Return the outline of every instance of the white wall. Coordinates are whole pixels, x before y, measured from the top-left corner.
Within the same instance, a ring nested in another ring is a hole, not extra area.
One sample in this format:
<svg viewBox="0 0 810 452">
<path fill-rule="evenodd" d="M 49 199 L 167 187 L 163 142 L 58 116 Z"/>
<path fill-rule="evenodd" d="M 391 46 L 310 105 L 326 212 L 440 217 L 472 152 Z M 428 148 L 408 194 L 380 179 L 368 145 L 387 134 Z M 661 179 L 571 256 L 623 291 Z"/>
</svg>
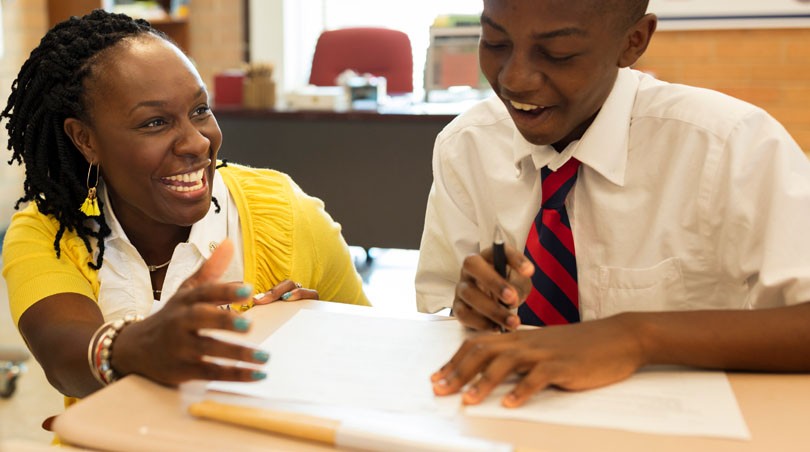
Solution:
<svg viewBox="0 0 810 452">
<path fill-rule="evenodd" d="M 2 58 L 4 51 L 4 38 L 3 30 L 2 9 L 2 3 L 0 0 L 0 58 Z"/>
<path fill-rule="evenodd" d="M 4 231 L 7 227 L 14 212 L 14 203 L 22 196 L 24 172 L 23 168 L 15 163 L 12 167 L 5 163 L 11 159 L 11 151 L 7 150 L 8 137 L 6 127 L 7 122 L 5 119 L 0 125 L 0 170 L 0 231 Z M 11 88 L 11 81 L 16 76 L 11 74 L 1 77 L 4 83 L 0 88 L 0 110 L 5 107 Z M 0 0 L 0 58 L 4 55 L 3 50 L 4 32 L 2 10 L 3 2 Z M 17 66 L 15 61 L 11 66 Z M 4 82 L 8 79 L 8 83 Z"/>
<path fill-rule="evenodd" d="M 24 169 L 15 163 L 12 167 L 5 163 L 10 159 L 11 151 L 6 151 L 7 137 L 4 120 L 2 130 L 0 133 L 0 142 L 3 143 L 2 150 L 2 159 L 0 159 L 0 233 L 8 227 L 11 217 L 15 212 L 14 205 L 23 193 L 23 188 Z"/>
<path fill-rule="evenodd" d="M 664 16 L 731 16 L 742 15 L 751 16 L 797 14 L 810 14 L 810 3 L 806 0 L 713 0 L 709 1 L 703 0 L 650 0 L 649 10 Z"/>
<path fill-rule="evenodd" d="M 810 28 L 810 1 L 804 0 L 650 0 L 649 10 L 660 17 L 659 29 L 666 30 L 691 29 L 739 29 L 762 28 Z"/>
<path fill-rule="evenodd" d="M 278 93 L 283 93 L 305 84 L 316 40 L 323 28 L 322 5 L 320 0 L 250 0 L 250 52 L 252 62 L 272 62 L 275 67 L 274 75 Z"/>
</svg>

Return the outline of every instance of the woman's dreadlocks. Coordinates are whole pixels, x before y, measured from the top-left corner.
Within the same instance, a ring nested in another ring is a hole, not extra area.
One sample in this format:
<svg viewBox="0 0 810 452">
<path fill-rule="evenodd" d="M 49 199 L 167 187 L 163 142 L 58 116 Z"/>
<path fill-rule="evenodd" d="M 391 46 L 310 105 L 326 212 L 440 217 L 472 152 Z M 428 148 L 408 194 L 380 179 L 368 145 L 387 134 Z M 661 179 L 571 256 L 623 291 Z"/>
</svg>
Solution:
<svg viewBox="0 0 810 452">
<path fill-rule="evenodd" d="M 104 253 L 104 240 L 111 232 L 103 214 L 94 218 L 99 228 L 93 227 L 79 208 L 87 193 L 85 177 L 89 170 L 87 162 L 65 133 L 63 127 L 65 119 L 73 117 L 89 122 L 83 81 L 99 59 L 99 53 L 128 37 L 149 33 L 170 41 L 164 34 L 154 29 L 144 20 L 135 20 L 125 15 L 96 10 L 81 18 L 73 17 L 56 25 L 42 39 L 38 47 L 33 50 L 13 83 L 7 105 L 0 115 L 0 120 L 8 118 L 6 127 L 9 133 L 8 149 L 14 152 L 9 164 L 16 162 L 25 166 L 24 195 L 16 202 L 15 209 L 25 202 L 35 202 L 40 212 L 54 217 L 60 225 L 54 240 L 55 255 L 60 256 L 60 240 L 66 230 L 75 231 L 92 255 L 90 237 L 97 239 L 99 250 L 96 262 L 89 264 L 91 268 L 100 269 Z"/>
</svg>

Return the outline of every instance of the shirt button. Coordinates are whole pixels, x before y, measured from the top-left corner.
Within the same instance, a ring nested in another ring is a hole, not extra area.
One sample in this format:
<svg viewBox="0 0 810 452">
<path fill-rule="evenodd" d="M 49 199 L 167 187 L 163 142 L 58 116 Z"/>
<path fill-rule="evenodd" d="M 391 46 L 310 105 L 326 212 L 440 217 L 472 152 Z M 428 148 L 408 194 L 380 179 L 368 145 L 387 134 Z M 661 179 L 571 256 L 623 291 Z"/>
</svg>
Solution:
<svg viewBox="0 0 810 452">
<path fill-rule="evenodd" d="M 217 242 L 213 241 L 212 240 L 209 244 L 209 250 L 212 252 L 217 248 L 218 244 Z"/>
</svg>

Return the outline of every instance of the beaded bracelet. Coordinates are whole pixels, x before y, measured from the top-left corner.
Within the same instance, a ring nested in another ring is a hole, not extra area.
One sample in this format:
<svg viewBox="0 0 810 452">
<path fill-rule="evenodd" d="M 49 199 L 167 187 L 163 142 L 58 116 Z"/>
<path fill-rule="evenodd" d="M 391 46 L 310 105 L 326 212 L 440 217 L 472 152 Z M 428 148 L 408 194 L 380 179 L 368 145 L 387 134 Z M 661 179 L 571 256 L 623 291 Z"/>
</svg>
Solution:
<svg viewBox="0 0 810 452">
<path fill-rule="evenodd" d="M 98 382 L 105 386 L 117 380 L 119 376 L 114 370 L 111 365 L 112 355 L 112 348 L 114 341 L 122 329 L 126 326 L 135 322 L 143 320 L 143 316 L 139 315 L 128 315 L 121 319 L 105 323 L 96 331 L 92 337 L 88 347 L 88 362 L 92 373 Z"/>
<path fill-rule="evenodd" d="M 96 349 L 95 345 L 98 343 L 98 339 L 103 332 L 109 327 L 110 323 L 105 323 L 94 332 L 90 340 L 88 345 L 87 356 L 88 364 L 91 372 L 94 378 L 100 383 L 104 386 L 104 383 L 97 368 L 95 364 L 95 355 Z"/>
</svg>

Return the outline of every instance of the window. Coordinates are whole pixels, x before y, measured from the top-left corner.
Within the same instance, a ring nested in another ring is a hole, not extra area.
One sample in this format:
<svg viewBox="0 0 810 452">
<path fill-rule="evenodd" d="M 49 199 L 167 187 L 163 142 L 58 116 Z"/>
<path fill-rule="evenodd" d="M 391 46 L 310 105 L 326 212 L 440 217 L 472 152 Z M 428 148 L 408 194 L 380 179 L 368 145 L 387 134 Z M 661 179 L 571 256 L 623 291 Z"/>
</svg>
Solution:
<svg viewBox="0 0 810 452">
<path fill-rule="evenodd" d="M 423 74 L 429 40 L 429 29 L 436 16 L 444 14 L 480 14 L 483 6 L 481 0 L 417 0 L 397 2 L 381 2 L 377 0 L 252 0 L 250 5 L 251 55 L 254 61 L 264 60 L 273 62 L 277 69 L 275 77 L 280 89 L 284 92 L 307 84 L 315 43 L 322 30 L 354 26 L 380 26 L 404 31 L 410 38 L 414 56 L 414 92 L 416 99 L 424 95 Z"/>
</svg>

